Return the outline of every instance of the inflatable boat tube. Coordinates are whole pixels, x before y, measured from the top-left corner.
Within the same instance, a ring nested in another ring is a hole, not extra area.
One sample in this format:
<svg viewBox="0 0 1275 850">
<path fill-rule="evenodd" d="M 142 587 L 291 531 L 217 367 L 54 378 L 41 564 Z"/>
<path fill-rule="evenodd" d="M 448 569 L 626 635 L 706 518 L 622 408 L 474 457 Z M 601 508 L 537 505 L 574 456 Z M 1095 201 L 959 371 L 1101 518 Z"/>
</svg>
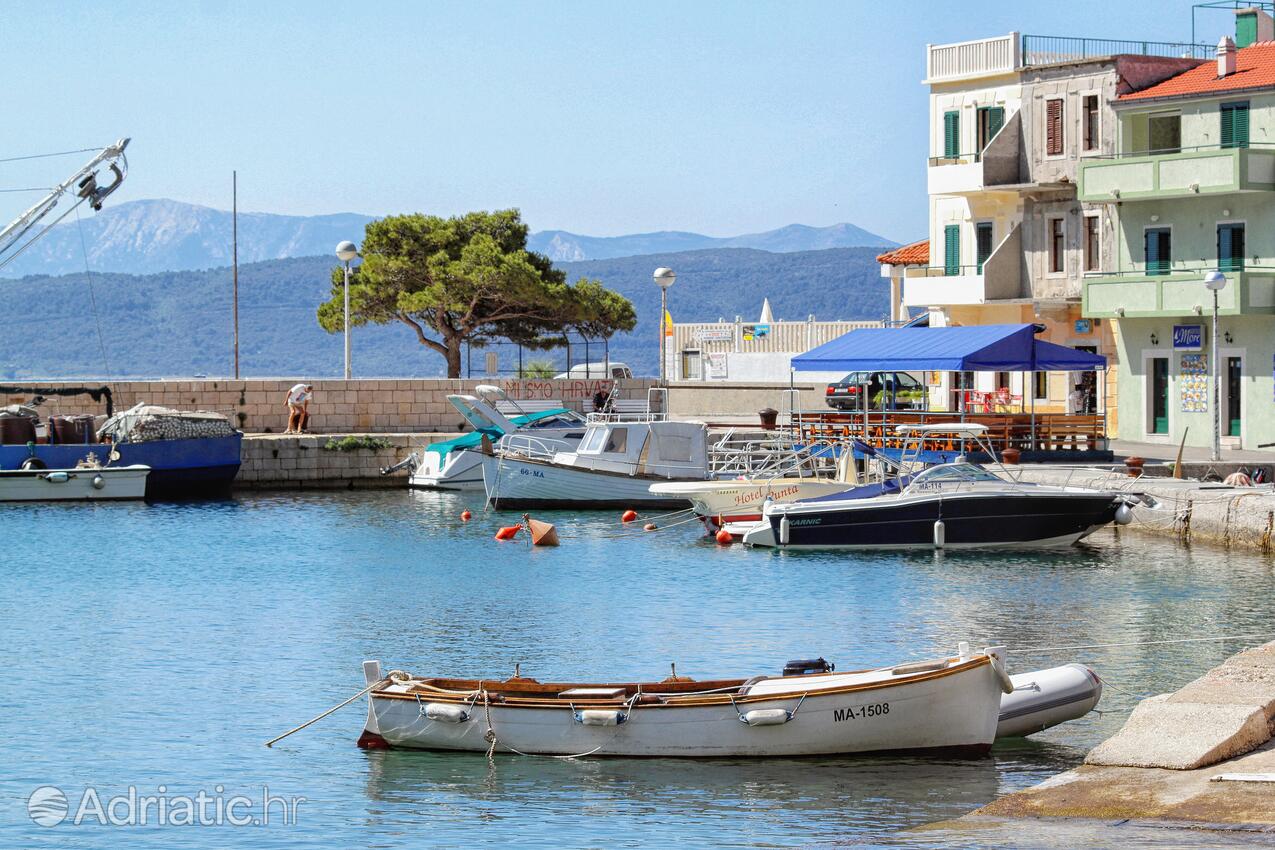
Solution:
<svg viewBox="0 0 1275 850">
<path fill-rule="evenodd" d="M 1067 721 L 1082 717 L 1096 706 L 1101 697 L 1102 683 L 1091 669 L 1081 664 L 1073 663 L 1062 666 L 1010 676 L 1014 686 L 1013 692 L 1002 696 L 996 738 L 1027 736 Z"/>
</svg>

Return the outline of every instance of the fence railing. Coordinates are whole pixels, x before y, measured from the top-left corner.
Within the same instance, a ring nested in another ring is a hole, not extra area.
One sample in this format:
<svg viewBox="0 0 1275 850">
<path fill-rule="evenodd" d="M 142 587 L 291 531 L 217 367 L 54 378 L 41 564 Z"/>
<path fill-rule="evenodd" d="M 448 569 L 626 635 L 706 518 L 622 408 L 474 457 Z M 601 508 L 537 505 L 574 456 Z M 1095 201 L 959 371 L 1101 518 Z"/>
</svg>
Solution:
<svg viewBox="0 0 1275 850">
<path fill-rule="evenodd" d="M 1085 38 L 1081 37 L 1022 35 L 1022 65 L 1029 66 L 1074 61 L 1098 57 L 1125 54 L 1179 58 L 1208 59 L 1215 57 L 1216 45 L 1197 43 Z"/>
</svg>

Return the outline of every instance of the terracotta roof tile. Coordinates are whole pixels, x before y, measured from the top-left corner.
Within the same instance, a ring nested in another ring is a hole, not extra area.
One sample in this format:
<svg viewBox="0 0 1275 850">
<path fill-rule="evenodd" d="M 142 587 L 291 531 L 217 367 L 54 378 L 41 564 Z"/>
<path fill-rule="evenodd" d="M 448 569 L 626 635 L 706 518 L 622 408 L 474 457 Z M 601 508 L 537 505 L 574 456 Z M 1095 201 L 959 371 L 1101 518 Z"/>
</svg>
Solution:
<svg viewBox="0 0 1275 850">
<path fill-rule="evenodd" d="M 1218 78 L 1216 61 L 1207 61 L 1200 65 L 1148 88 L 1121 96 L 1120 102 L 1158 98 L 1187 96 L 1275 86 L 1275 41 L 1256 42 L 1237 51 L 1237 68 L 1235 73 Z"/>
<path fill-rule="evenodd" d="M 879 255 L 875 258 L 879 263 L 897 265 L 929 265 L 929 241 L 926 239 L 896 248 L 891 251 Z"/>
</svg>

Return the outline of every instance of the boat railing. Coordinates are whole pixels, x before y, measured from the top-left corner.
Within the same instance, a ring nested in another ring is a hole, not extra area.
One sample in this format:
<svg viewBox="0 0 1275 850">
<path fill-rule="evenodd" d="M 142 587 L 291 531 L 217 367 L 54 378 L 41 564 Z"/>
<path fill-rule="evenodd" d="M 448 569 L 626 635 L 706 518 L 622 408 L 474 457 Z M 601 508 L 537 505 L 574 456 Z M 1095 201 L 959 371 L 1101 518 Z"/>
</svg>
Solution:
<svg viewBox="0 0 1275 850">
<path fill-rule="evenodd" d="M 534 460 L 551 461 L 558 452 L 571 451 L 576 447 L 575 443 L 566 440 L 550 438 L 522 433 L 512 433 L 502 437 L 496 445 L 498 453 L 505 457 L 515 455 Z"/>
<path fill-rule="evenodd" d="M 840 449 L 828 444 L 809 446 L 799 445 L 783 435 L 757 439 L 735 439 L 733 429 L 711 446 L 709 452 L 710 472 L 716 476 L 744 475 L 751 478 L 806 477 L 826 477 L 835 472 Z"/>
</svg>

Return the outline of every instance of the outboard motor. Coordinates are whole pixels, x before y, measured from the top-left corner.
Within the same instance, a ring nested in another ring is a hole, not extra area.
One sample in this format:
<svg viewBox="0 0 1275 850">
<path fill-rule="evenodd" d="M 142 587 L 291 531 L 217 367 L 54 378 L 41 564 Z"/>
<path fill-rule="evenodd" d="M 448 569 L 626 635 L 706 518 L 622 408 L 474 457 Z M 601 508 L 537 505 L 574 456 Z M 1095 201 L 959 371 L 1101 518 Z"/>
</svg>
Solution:
<svg viewBox="0 0 1275 850">
<path fill-rule="evenodd" d="M 783 669 L 783 676 L 792 676 L 833 672 L 836 666 L 822 657 L 815 659 L 788 660 Z"/>
</svg>

